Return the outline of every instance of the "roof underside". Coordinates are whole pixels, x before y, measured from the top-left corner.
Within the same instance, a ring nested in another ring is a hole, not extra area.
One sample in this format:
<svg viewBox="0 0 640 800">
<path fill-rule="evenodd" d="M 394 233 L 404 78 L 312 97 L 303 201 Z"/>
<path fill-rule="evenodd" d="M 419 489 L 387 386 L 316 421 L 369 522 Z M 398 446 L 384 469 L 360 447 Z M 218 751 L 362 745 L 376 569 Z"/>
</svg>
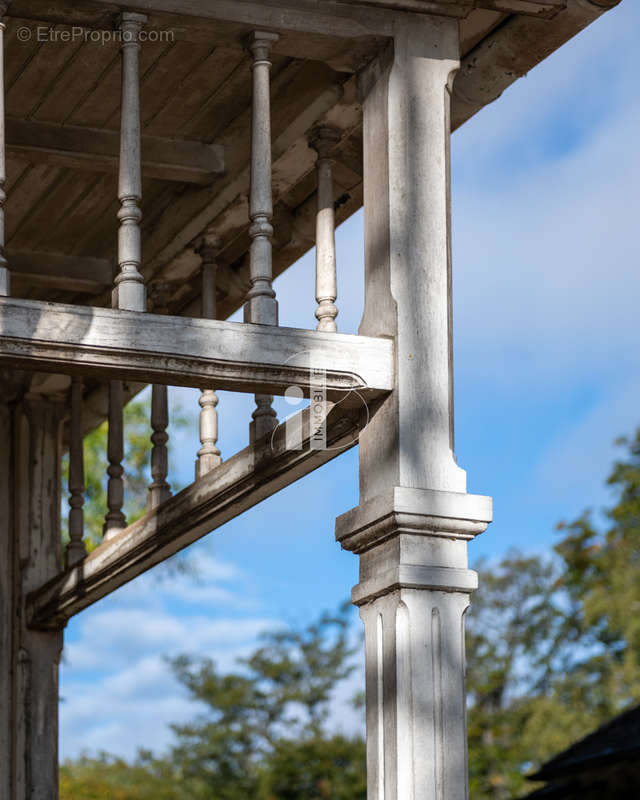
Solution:
<svg viewBox="0 0 640 800">
<path fill-rule="evenodd" d="M 198 314 L 200 261 L 192 245 L 211 223 L 224 241 L 220 257 L 218 312 L 223 319 L 240 306 L 248 285 L 248 211 L 251 80 L 243 39 L 253 26 L 277 29 L 281 36 L 272 56 L 272 116 L 274 215 L 274 274 L 281 273 L 314 244 L 315 154 L 307 145 L 307 134 L 322 119 L 341 129 L 341 139 L 335 151 L 335 194 L 338 221 L 342 221 L 362 205 L 362 134 L 355 75 L 387 42 L 378 23 L 368 30 L 367 19 L 387 19 L 395 7 L 440 7 L 442 13 L 459 11 L 463 63 L 454 89 L 453 118 L 456 127 L 606 9 L 602 5 L 573 0 L 515 0 L 432 0 L 368 0 L 366 10 L 354 0 L 324 3 L 328 11 L 311 34 L 297 18 L 318 3 L 300 0 L 291 13 L 278 15 L 278 3 L 141 0 L 125 6 L 149 13 L 148 29 L 172 32 L 173 41 L 145 41 L 140 57 L 143 152 L 143 269 L 152 302 L 161 294 L 171 314 Z M 118 42 L 97 43 L 78 31 L 113 30 L 119 3 L 16 0 L 9 7 L 5 40 L 7 133 L 6 232 L 9 263 L 14 270 L 12 295 L 24 298 L 109 306 L 111 278 L 115 267 L 117 194 L 116 151 L 120 101 L 120 63 Z M 514 6 L 534 14 L 539 6 L 545 19 L 508 12 Z M 264 19 L 250 24 L 258 7 Z"/>
</svg>

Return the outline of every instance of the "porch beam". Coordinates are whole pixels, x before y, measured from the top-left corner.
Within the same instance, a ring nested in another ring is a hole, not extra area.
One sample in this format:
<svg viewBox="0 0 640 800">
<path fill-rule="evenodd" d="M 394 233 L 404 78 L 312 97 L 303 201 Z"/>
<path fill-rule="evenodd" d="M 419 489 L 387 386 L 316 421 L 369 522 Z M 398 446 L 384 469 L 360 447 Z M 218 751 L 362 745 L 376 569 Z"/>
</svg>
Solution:
<svg viewBox="0 0 640 800">
<path fill-rule="evenodd" d="M 35 286 L 98 294 L 110 288 L 113 282 L 113 266 L 111 260 L 63 254 L 21 250 L 14 250 L 8 247 L 6 254 L 12 266 L 13 281 L 18 289 L 22 286 Z"/>
<path fill-rule="evenodd" d="M 383 395 L 393 388 L 393 347 L 391 339 L 358 336 L 252 324 L 169 316 L 5 298 L 0 298 L 0 364 L 38 371 L 94 376 L 104 380 L 127 380 L 246 392 L 282 395 L 292 385 L 299 386 L 308 397 L 310 387 L 318 385 L 317 370 L 325 374 L 328 399 L 345 401 L 345 392 L 357 391 L 367 398 Z"/>
<path fill-rule="evenodd" d="M 6 120 L 7 153 L 34 163 L 46 163 L 71 169 L 98 172 L 117 172 L 120 146 L 120 137 L 118 131 L 71 126 L 60 126 L 55 124 L 12 118 Z M 206 185 L 210 183 L 214 176 L 224 172 L 224 150 L 222 146 L 187 140 L 173 139 L 142 135 L 141 140 L 142 169 L 144 176 L 164 180 Z"/>
<path fill-rule="evenodd" d="M 73 567 L 32 593 L 29 598 L 29 614 L 31 628 L 53 630 L 63 627 L 72 616 L 248 509 L 326 463 L 357 443 L 360 427 L 366 420 L 363 406 L 347 411 L 336 405 L 326 419 L 327 449 L 319 450 L 310 447 L 309 410 L 300 411 L 302 445 L 300 449 L 288 449 L 286 425 L 279 426 L 275 433 L 246 448 L 105 542 Z"/>
</svg>

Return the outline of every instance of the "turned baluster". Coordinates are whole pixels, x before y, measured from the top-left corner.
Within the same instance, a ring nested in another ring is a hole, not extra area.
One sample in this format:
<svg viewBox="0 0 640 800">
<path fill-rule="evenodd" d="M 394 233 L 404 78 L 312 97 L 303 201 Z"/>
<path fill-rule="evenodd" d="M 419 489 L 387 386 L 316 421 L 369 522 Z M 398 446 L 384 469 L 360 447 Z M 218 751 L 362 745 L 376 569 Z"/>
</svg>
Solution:
<svg viewBox="0 0 640 800">
<path fill-rule="evenodd" d="M 219 465 L 222 461 L 220 450 L 217 446 L 218 432 L 218 397 L 215 391 L 211 389 L 201 390 L 199 401 L 201 410 L 199 420 L 199 431 L 201 446 L 198 451 L 195 467 L 196 480 Z M 217 267 L 216 256 L 220 246 L 220 239 L 213 234 L 205 234 L 198 250 L 202 260 L 202 303 L 201 316 L 206 319 L 215 319 L 217 311 L 216 306 L 216 277 Z"/>
<path fill-rule="evenodd" d="M 335 320 L 338 313 L 335 303 L 337 296 L 337 284 L 335 238 L 335 220 L 332 169 L 332 161 L 328 154 L 339 140 L 339 132 L 328 126 L 323 126 L 314 131 L 310 143 L 318 154 L 316 163 L 317 175 L 316 255 L 316 300 L 318 304 L 315 314 L 318 321 L 317 330 L 337 332 Z"/>
<path fill-rule="evenodd" d="M 82 406 L 83 402 L 83 379 L 75 376 L 72 380 L 71 390 L 69 466 L 69 473 L 68 484 L 70 509 L 68 519 L 69 540 L 66 550 L 66 566 L 69 567 L 86 557 L 86 547 L 83 538 L 84 517 L 83 512 L 85 486 L 84 479 Z"/>
<path fill-rule="evenodd" d="M 146 303 L 144 280 L 140 272 L 141 262 L 141 242 L 140 223 L 142 215 L 140 207 L 142 193 L 140 139 L 139 53 L 139 32 L 147 17 L 143 14 L 124 12 L 120 19 L 122 72 L 121 79 L 121 109 L 118 196 L 120 207 L 117 216 L 120 224 L 118 234 L 118 257 L 119 273 L 115 280 L 115 307 L 123 310 L 144 311 Z"/>
<path fill-rule="evenodd" d="M 249 232 L 251 240 L 250 251 L 250 286 L 245 307 L 245 322 L 274 325 L 278 325 L 278 309 L 272 284 L 272 246 L 271 239 L 273 232 L 271 222 L 273 214 L 271 164 L 270 75 L 271 63 L 269 59 L 270 50 L 279 37 L 273 33 L 256 31 L 251 34 L 247 45 L 253 57 L 252 69 L 253 74 L 251 170 L 250 204 L 249 213 L 251 222 Z M 272 406 L 273 396 L 255 395 L 256 404 L 250 429 L 250 435 L 252 442 L 272 431 L 277 425 L 277 416 Z"/>
<path fill-rule="evenodd" d="M 4 208 L 6 199 L 5 188 L 6 173 L 5 154 L 5 115 L 4 92 L 4 37 L 5 25 L 2 19 L 7 9 L 7 3 L 0 3 L 0 296 L 10 296 L 10 274 L 7 261 L 4 253 L 5 241 L 5 212 Z"/>
<path fill-rule="evenodd" d="M 153 445 L 151 456 L 151 472 L 153 480 L 149 487 L 147 504 L 149 509 L 155 508 L 171 496 L 171 489 L 167 481 L 168 469 L 168 453 L 167 444 L 169 437 L 166 431 L 169 422 L 168 413 L 168 397 L 167 386 L 155 384 L 152 387 L 151 416 L 151 425 L 153 432 L 150 438 Z"/>
<path fill-rule="evenodd" d="M 153 384 L 152 388 L 151 403 L 151 423 L 152 433 L 150 437 L 153 446 L 151 453 L 151 468 L 152 482 L 148 488 L 147 503 L 147 508 L 152 510 L 171 496 L 171 489 L 167 480 L 168 472 L 168 451 L 167 444 L 169 436 L 166 430 L 169 424 L 168 405 L 168 387 L 163 384 Z M 167 314 L 170 296 L 176 286 L 170 282 L 159 281 L 151 284 L 150 298 L 154 314 Z"/>
<path fill-rule="evenodd" d="M 107 471 L 108 476 L 107 495 L 108 510 L 103 527 L 103 537 L 108 539 L 126 527 L 126 519 L 123 512 L 124 496 L 123 468 L 122 463 L 124 452 L 123 429 L 123 385 L 121 381 L 114 380 L 109 382 L 108 436 L 107 453 L 109 464 Z"/>
</svg>

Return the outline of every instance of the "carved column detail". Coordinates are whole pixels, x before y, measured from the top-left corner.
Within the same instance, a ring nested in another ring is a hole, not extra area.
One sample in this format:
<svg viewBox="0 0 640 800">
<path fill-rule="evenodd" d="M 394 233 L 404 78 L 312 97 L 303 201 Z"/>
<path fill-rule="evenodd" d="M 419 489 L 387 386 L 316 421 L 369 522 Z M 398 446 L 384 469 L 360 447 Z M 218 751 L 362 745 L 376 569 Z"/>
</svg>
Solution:
<svg viewBox="0 0 640 800">
<path fill-rule="evenodd" d="M 6 27 L 3 20 L 8 3 L 0 3 L 0 296 L 10 296 L 10 274 L 7 261 L 4 253 L 5 241 L 5 206 L 6 196 L 5 191 L 6 169 L 5 138 L 5 102 L 4 97 L 5 93 L 4 80 L 4 32 Z"/>
<path fill-rule="evenodd" d="M 142 193 L 140 137 L 139 54 L 139 32 L 147 17 L 143 14 L 124 12 L 120 20 L 122 65 L 122 80 L 118 198 L 121 205 L 117 215 L 119 220 L 118 245 L 118 263 L 120 271 L 115 280 L 115 307 L 125 310 L 145 311 L 146 297 L 143 277 L 140 272 L 141 262 L 141 240 L 140 225 L 142 214 L 140 207 Z"/>
<path fill-rule="evenodd" d="M 197 454 L 195 469 L 196 479 L 200 478 L 219 465 L 222 461 L 220 450 L 217 446 L 218 432 L 218 397 L 215 391 L 211 389 L 206 389 L 201 392 L 199 403 L 201 410 L 199 418 L 199 433 L 201 446 Z M 217 267 L 216 256 L 221 244 L 219 238 L 213 234 L 206 234 L 203 238 L 199 248 L 202 261 L 202 317 L 206 319 L 216 319 L 217 314 L 216 289 L 216 279 Z"/>
<path fill-rule="evenodd" d="M 126 527 L 126 519 L 123 512 L 124 496 L 123 468 L 122 463 L 124 455 L 123 407 L 124 407 L 122 381 L 109 381 L 108 437 L 107 454 L 109 464 L 107 471 L 108 477 L 107 494 L 107 500 L 108 510 L 103 528 L 103 537 L 107 539 Z"/>
<path fill-rule="evenodd" d="M 403 19 L 394 21 L 393 47 L 359 76 L 363 107 L 365 246 L 365 309 L 359 333 L 394 338 L 396 370 L 394 391 L 383 401 L 359 436 L 360 506 L 337 519 L 336 536 L 344 548 L 360 555 L 360 579 L 351 596 L 364 621 L 366 643 L 368 800 L 468 800 L 464 674 L 463 614 L 478 578 L 467 566 L 467 541 L 484 530 L 491 519 L 491 498 L 466 494 L 466 474 L 456 463 L 453 438 L 449 112 L 451 83 L 459 65 L 459 32 L 455 20 L 432 17 Z"/>
<path fill-rule="evenodd" d="M 318 155 L 316 163 L 317 177 L 316 253 L 316 300 L 318 304 L 315 314 L 318 321 L 317 330 L 337 332 L 335 319 L 339 313 L 335 303 L 337 296 L 336 254 L 335 245 L 335 220 L 332 169 L 332 161 L 329 155 L 332 148 L 339 140 L 339 134 L 335 129 L 328 126 L 322 126 L 314 131 L 310 143 Z"/>
<path fill-rule="evenodd" d="M 274 33 L 254 31 L 249 38 L 247 46 L 253 57 L 252 143 L 251 148 L 251 179 L 249 213 L 251 222 L 249 232 L 251 238 L 250 255 L 250 286 L 245 307 L 245 322 L 274 325 L 278 325 L 278 309 L 272 284 L 272 248 L 271 239 L 273 232 L 271 221 L 273 214 L 272 196 L 271 151 L 270 68 L 269 54 L 272 47 L 279 37 Z M 271 406 L 274 397 L 266 395 L 256 395 L 256 408 L 252 414 L 253 420 L 250 426 L 250 435 L 252 442 L 272 431 L 277 425 L 276 413 Z"/>
<path fill-rule="evenodd" d="M 368 799 L 376 800 L 467 800 L 465 663 L 463 618 L 471 592 L 477 587 L 477 575 L 467 566 L 467 540 L 483 531 L 491 519 L 491 499 L 480 496 L 397 487 L 337 519 L 336 536 L 344 548 L 360 554 L 360 582 L 352 591 L 352 601 L 358 606 L 365 627 Z"/>
<path fill-rule="evenodd" d="M 85 486 L 84 478 L 83 437 L 82 414 L 83 396 L 83 379 L 75 376 L 72 380 L 71 391 L 69 465 L 69 477 L 68 486 L 70 495 L 69 500 L 70 510 L 68 519 L 69 541 L 66 550 L 66 567 L 71 566 L 86 556 L 86 547 L 83 539 L 84 531 L 84 518 L 83 511 Z"/>
</svg>

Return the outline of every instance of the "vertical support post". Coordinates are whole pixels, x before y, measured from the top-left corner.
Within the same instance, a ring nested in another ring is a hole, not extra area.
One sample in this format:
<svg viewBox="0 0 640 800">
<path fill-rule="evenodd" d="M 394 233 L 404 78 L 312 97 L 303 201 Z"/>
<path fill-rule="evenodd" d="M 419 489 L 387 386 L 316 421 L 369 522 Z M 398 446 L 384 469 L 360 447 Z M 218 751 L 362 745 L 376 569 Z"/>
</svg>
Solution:
<svg viewBox="0 0 640 800">
<path fill-rule="evenodd" d="M 467 541 L 484 530 L 491 519 L 491 498 L 466 494 L 466 474 L 457 465 L 453 451 L 450 228 L 449 189 L 450 86 L 459 64 L 458 25 L 453 19 L 397 15 L 391 47 L 360 76 L 364 115 L 365 257 L 366 298 L 360 333 L 395 338 L 396 384 L 360 436 L 360 505 L 336 521 L 336 536 L 343 548 L 359 554 L 361 579 L 351 594 L 365 625 L 367 731 L 368 800 L 468 800 L 463 614 L 478 576 L 467 567 Z"/>
<path fill-rule="evenodd" d="M 276 33 L 254 31 L 248 39 L 247 46 L 253 57 L 252 69 L 253 73 L 251 170 L 250 204 L 249 213 L 251 222 L 249 232 L 251 238 L 250 253 L 250 286 L 245 307 L 245 322 L 272 325 L 278 325 L 278 308 L 272 284 L 272 209 L 270 76 L 271 63 L 269 59 L 270 50 L 279 37 Z M 252 442 L 271 432 L 277 425 L 276 413 L 271 406 L 274 397 L 267 395 L 256 395 L 256 407 L 250 429 Z"/>
<path fill-rule="evenodd" d="M 166 431 L 169 423 L 168 406 L 168 387 L 163 384 L 153 384 L 151 391 L 151 423 L 152 433 L 150 438 L 153 446 L 151 453 L 151 472 L 153 480 L 148 488 L 147 503 L 147 508 L 152 510 L 171 496 L 170 486 L 167 481 L 168 469 L 168 453 L 167 444 L 169 437 Z M 168 308 L 171 291 L 176 288 L 170 282 L 158 281 L 150 285 L 149 299 L 154 313 L 168 313 Z"/>
<path fill-rule="evenodd" d="M 316 169 L 317 175 L 316 255 L 316 300 L 318 304 L 315 314 L 318 321 L 317 330 L 336 332 L 337 328 L 335 320 L 339 312 L 335 305 L 337 297 L 336 252 L 335 245 L 335 219 L 332 172 L 332 161 L 329 155 L 332 148 L 340 139 L 338 132 L 330 126 L 322 126 L 314 131 L 310 143 L 317 153 Z"/>
<path fill-rule="evenodd" d="M 6 169 L 5 136 L 5 99 L 4 76 L 4 32 L 6 27 L 3 20 L 8 3 L 0 3 L 0 296 L 10 296 L 10 273 L 4 251 L 5 245 L 5 207 L 6 195 L 5 191 Z"/>
<path fill-rule="evenodd" d="M 120 224 L 118 234 L 118 255 L 119 273 L 115 279 L 114 306 L 123 310 L 144 311 L 147 303 L 143 276 L 140 272 L 141 262 L 141 240 L 140 225 L 142 214 L 140 207 L 142 192 L 140 136 L 139 53 L 139 31 L 148 18 L 143 13 L 123 12 L 120 21 L 122 65 L 121 90 L 120 155 L 119 162 L 118 197 L 121 205 L 117 216 Z"/>
<path fill-rule="evenodd" d="M 124 496 L 123 468 L 122 463 L 124 455 L 123 406 L 123 386 L 121 381 L 114 380 L 109 382 L 108 436 L 107 453 L 109 464 L 107 471 L 108 476 L 107 495 L 108 510 L 103 527 L 103 535 L 106 540 L 126 527 L 126 519 L 123 512 Z"/>
<path fill-rule="evenodd" d="M 66 564 L 67 568 L 76 563 L 86 556 L 86 547 L 83 539 L 84 527 L 83 505 L 85 488 L 84 483 L 83 434 L 82 416 L 83 394 L 83 382 L 81 377 L 72 377 L 71 391 L 69 466 L 69 478 L 68 487 L 70 495 L 69 500 L 70 509 L 68 519 L 69 541 L 66 550 Z"/>
<path fill-rule="evenodd" d="M 208 389 L 201 391 L 199 402 L 201 410 L 199 420 L 199 431 L 201 446 L 198 451 L 195 467 L 196 480 L 200 478 L 222 463 L 221 453 L 217 445 L 218 433 L 218 417 L 217 406 L 219 401 L 215 390 Z M 203 238 L 199 248 L 202 261 L 202 303 L 201 316 L 206 319 L 216 319 L 217 313 L 216 282 L 217 265 L 216 257 L 221 245 L 220 239 L 214 234 L 206 234 Z"/>
<path fill-rule="evenodd" d="M 0 408 L 0 430 L 5 447 L 0 455 L 0 483 L 4 513 L 0 514 L 0 608 L 4 622 L 0 636 L 0 786 L 1 796 L 15 800 L 55 800 L 58 796 L 58 671 L 63 639 L 62 630 L 38 631 L 27 628 L 26 599 L 29 593 L 59 573 L 61 558 L 60 527 L 60 482 L 62 402 L 33 395 L 24 401 L 10 405 L 4 402 Z"/>
<path fill-rule="evenodd" d="M 171 489 L 167 481 L 168 469 L 168 455 L 167 444 L 169 437 L 166 431 L 169 422 L 168 413 L 168 393 L 166 385 L 153 384 L 152 389 L 151 414 L 151 425 L 153 432 L 150 437 L 153 445 L 151 456 L 151 472 L 153 480 L 148 491 L 148 509 L 155 508 L 171 496 Z"/>
</svg>

